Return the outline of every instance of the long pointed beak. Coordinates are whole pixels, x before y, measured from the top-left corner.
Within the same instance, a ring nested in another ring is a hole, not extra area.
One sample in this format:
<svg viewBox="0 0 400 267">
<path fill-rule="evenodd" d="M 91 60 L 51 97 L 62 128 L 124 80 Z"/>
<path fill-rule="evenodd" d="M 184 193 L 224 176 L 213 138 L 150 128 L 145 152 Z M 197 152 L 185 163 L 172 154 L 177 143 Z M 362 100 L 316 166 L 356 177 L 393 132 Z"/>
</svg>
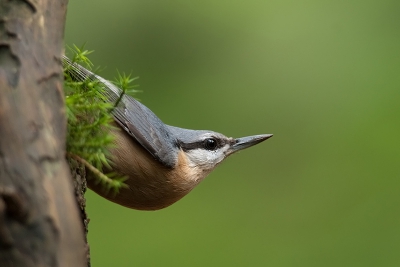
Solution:
<svg viewBox="0 0 400 267">
<path fill-rule="evenodd" d="M 272 134 L 265 134 L 261 135 L 258 135 L 245 137 L 239 138 L 236 139 L 236 143 L 231 146 L 230 153 L 228 154 L 231 154 L 243 149 L 253 146 L 266 140 L 272 137 L 274 135 Z"/>
</svg>

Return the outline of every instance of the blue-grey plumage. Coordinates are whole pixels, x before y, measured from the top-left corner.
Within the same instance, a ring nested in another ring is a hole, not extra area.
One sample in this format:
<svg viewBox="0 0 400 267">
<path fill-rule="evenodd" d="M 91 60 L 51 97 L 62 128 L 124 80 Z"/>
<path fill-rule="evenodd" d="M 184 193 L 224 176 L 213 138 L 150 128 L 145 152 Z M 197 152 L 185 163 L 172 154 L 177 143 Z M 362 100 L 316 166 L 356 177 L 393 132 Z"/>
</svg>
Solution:
<svg viewBox="0 0 400 267">
<path fill-rule="evenodd" d="M 143 210 L 156 210 L 169 206 L 187 194 L 201 181 L 220 163 L 227 157 L 235 152 L 253 146 L 273 136 L 268 134 L 245 137 L 236 139 L 227 137 L 219 133 L 206 130 L 192 130 L 166 125 L 147 107 L 128 95 L 124 95 L 118 106 L 112 111 L 115 121 L 123 130 L 111 130 L 115 138 L 115 146 L 111 149 L 112 161 L 112 170 L 127 177 L 127 188 L 122 188 L 118 194 L 110 194 L 100 185 L 89 179 L 88 184 L 91 189 L 102 196 L 121 205 L 131 208 Z M 108 81 L 77 64 L 71 62 L 65 55 L 62 64 L 72 66 L 69 70 L 72 76 L 81 81 L 86 79 L 97 80 L 104 85 L 106 97 L 110 102 L 115 103 L 123 91 Z"/>
</svg>

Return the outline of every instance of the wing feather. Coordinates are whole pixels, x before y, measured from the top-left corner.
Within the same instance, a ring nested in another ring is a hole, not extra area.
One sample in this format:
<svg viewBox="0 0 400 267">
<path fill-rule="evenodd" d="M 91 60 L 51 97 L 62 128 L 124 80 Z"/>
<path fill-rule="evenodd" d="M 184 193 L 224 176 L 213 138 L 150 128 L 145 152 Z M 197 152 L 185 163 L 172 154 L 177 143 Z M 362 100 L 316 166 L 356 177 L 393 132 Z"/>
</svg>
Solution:
<svg viewBox="0 0 400 267">
<path fill-rule="evenodd" d="M 124 95 L 121 102 L 113 109 L 113 115 L 116 122 L 130 135 L 139 143 L 157 160 L 167 167 L 171 168 L 175 166 L 177 159 L 175 153 L 176 143 L 170 130 L 152 111 L 129 95 Z M 105 90 L 104 94 L 111 103 L 115 103 L 122 93 L 122 90 L 110 82 L 95 74 L 83 67 L 73 62 L 65 56 L 63 56 L 63 66 L 69 66 L 68 70 L 73 78 L 80 82 L 89 79 L 98 81 L 104 86 Z"/>
</svg>

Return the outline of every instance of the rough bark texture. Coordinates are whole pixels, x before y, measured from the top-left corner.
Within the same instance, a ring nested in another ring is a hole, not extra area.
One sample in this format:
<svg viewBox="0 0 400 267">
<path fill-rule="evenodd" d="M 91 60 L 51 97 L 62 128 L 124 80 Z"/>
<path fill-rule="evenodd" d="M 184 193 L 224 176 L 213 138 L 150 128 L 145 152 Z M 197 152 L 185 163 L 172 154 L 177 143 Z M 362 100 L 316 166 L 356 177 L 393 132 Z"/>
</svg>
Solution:
<svg viewBox="0 0 400 267">
<path fill-rule="evenodd" d="M 86 265 L 83 229 L 75 199 L 64 149 L 66 124 L 63 100 L 61 59 L 67 0 L 0 0 L 0 266 L 72 266 L 77 267 Z"/>
<path fill-rule="evenodd" d="M 86 212 L 86 200 L 85 195 L 87 188 L 86 175 L 86 171 L 84 165 L 71 158 L 68 158 L 68 162 L 71 172 L 73 178 L 73 182 L 75 190 L 75 195 L 79 210 L 80 211 L 81 221 L 83 225 L 85 234 L 84 237 L 86 247 L 85 252 L 86 250 L 86 255 L 87 267 L 91 267 L 90 256 L 90 249 L 87 238 L 88 232 L 88 227 L 90 220 Z"/>
</svg>

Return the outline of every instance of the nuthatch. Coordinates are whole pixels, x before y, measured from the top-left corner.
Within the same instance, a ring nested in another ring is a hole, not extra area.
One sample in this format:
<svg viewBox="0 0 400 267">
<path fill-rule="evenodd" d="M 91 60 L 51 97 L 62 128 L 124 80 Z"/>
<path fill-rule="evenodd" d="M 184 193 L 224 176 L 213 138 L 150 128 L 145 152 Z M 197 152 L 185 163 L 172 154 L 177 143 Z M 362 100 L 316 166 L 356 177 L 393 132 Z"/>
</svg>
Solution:
<svg viewBox="0 0 400 267">
<path fill-rule="evenodd" d="M 164 208 L 174 203 L 190 192 L 200 182 L 220 163 L 230 155 L 240 150 L 250 147 L 270 138 L 272 134 L 258 135 L 234 139 L 213 131 L 201 130 L 192 130 L 175 127 L 164 124 L 151 110 L 130 96 L 124 95 L 117 107 L 112 111 L 115 121 L 123 130 L 113 130 L 112 133 L 115 137 L 115 146 L 111 149 L 112 161 L 112 171 L 127 177 L 126 188 L 121 188 L 117 194 L 109 194 L 101 184 L 96 183 L 93 179 L 88 179 L 88 186 L 99 195 L 114 202 L 129 208 L 144 210 L 156 210 Z M 108 81 L 77 64 L 71 62 L 68 58 L 64 56 L 63 63 L 72 67 L 70 71 L 73 77 L 80 81 L 87 79 L 99 81 L 105 87 L 107 99 L 114 103 L 121 94 L 122 90 Z"/>
</svg>

